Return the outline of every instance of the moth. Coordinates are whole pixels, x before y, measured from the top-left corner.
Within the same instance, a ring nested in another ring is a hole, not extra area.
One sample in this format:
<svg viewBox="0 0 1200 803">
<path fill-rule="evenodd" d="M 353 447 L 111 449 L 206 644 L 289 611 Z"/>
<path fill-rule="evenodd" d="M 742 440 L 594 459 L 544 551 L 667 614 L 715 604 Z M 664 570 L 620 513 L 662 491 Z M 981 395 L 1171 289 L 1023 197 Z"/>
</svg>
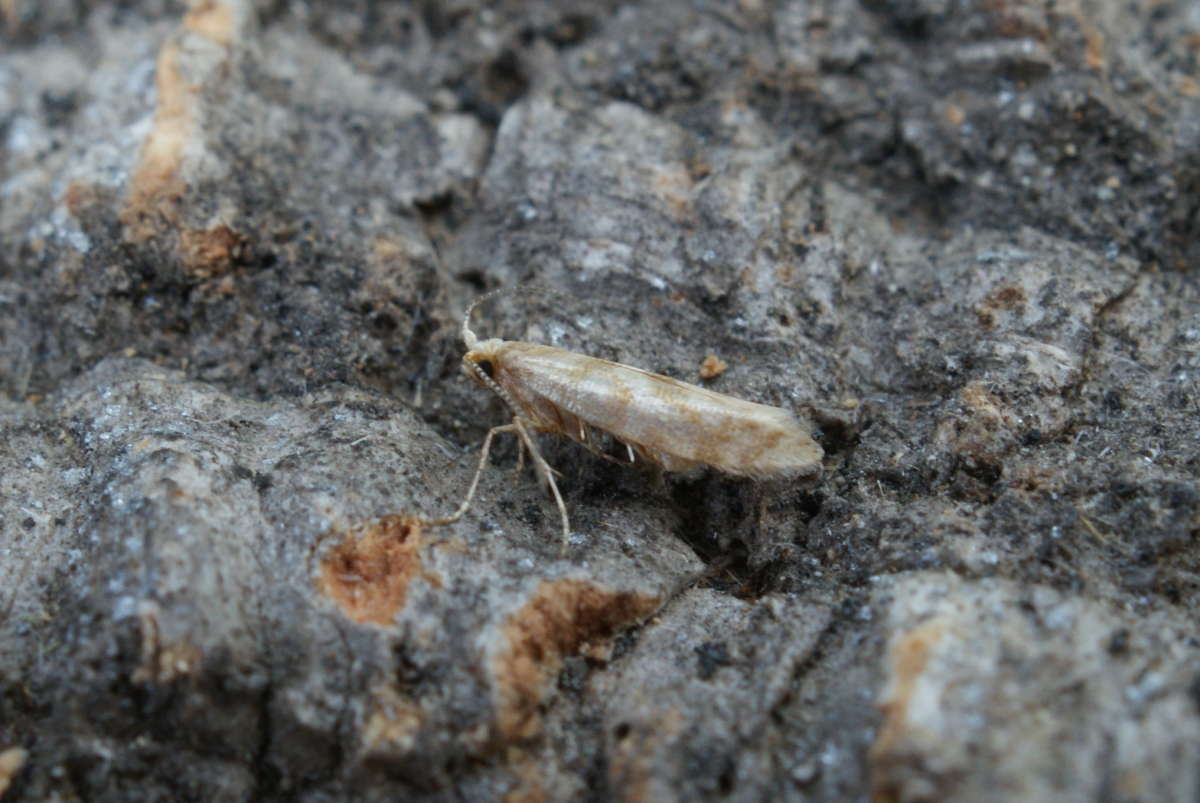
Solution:
<svg viewBox="0 0 1200 803">
<path fill-rule="evenodd" d="M 743 400 L 626 365 L 540 344 L 495 338 L 480 340 L 469 326 L 473 310 L 490 295 L 472 302 L 463 319 L 461 335 L 466 351 L 462 361 L 463 374 L 502 398 L 512 414 L 512 422 L 491 428 L 484 439 L 476 472 L 459 508 L 451 515 L 428 523 L 443 526 L 457 521 L 469 510 L 496 434 L 513 433 L 518 437 L 518 466 L 526 450 L 541 481 L 552 493 L 562 520 L 562 552 L 566 549 L 570 531 L 569 516 L 555 480 L 555 470 L 545 461 L 532 437 L 533 433 L 551 433 L 568 437 L 601 456 L 613 459 L 597 447 L 604 434 L 621 445 L 630 464 L 643 460 L 670 472 L 688 472 L 706 465 L 731 475 L 756 478 L 796 476 L 818 472 L 823 452 L 804 425 L 786 410 Z"/>
</svg>

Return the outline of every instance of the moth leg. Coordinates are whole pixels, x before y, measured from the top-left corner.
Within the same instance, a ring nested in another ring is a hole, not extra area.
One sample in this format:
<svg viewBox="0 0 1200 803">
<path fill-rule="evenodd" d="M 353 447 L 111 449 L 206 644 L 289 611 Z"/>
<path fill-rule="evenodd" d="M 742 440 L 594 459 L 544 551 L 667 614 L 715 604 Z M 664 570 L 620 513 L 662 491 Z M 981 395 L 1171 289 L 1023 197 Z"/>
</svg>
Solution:
<svg viewBox="0 0 1200 803">
<path fill-rule="evenodd" d="M 466 495 L 457 510 L 450 516 L 426 522 L 430 526 L 442 526 L 456 522 L 466 513 L 469 508 L 477 489 L 478 484 L 487 461 L 494 435 L 511 432 L 515 432 L 521 435 L 525 434 L 514 424 L 497 426 L 490 429 L 485 438 L 483 443 L 477 468 Z"/>
<path fill-rule="evenodd" d="M 553 476 L 558 473 L 545 461 L 521 419 L 516 417 L 511 426 L 517 432 L 520 439 L 524 441 L 526 447 L 529 451 L 531 460 L 544 484 L 548 485 L 555 499 L 561 515 L 563 532 L 560 548 L 560 557 L 564 556 L 568 545 L 570 529 L 567 510 Z"/>
<path fill-rule="evenodd" d="M 515 472 L 518 476 L 524 467 L 524 458 L 526 447 L 525 441 L 518 437 L 518 459 Z M 551 467 L 543 459 L 542 465 L 545 469 L 551 472 L 558 477 L 563 477 L 562 473 Z"/>
<path fill-rule="evenodd" d="M 518 436 L 517 441 L 518 458 L 514 474 L 519 477 L 524 467 L 525 444 L 522 438 Z"/>
</svg>

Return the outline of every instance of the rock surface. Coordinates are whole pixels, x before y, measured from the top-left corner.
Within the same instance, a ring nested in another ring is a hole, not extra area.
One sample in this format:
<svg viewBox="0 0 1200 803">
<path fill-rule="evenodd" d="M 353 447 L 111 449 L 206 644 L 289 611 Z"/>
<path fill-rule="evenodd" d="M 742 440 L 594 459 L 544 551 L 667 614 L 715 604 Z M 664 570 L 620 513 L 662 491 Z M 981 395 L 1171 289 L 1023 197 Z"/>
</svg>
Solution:
<svg viewBox="0 0 1200 803">
<path fill-rule="evenodd" d="M 93 2 L 0 0 L 0 796 L 7 800 L 1196 800 L 1200 795 L 1200 634 L 1195 621 L 1200 573 L 1200 248 L 1200 16 L 1183 0 L 1143 9 L 1109 0 L 1062 4 L 781 2 L 529 3 Z M 462 499 L 483 433 L 506 420 L 502 404 L 458 376 L 460 315 L 484 290 L 520 287 L 483 305 L 472 324 L 480 335 L 535 341 L 612 359 L 790 410 L 811 421 L 827 455 L 820 480 L 756 483 L 714 475 L 655 477 L 543 437 L 571 513 L 572 539 L 561 557 L 555 506 L 502 440 L 473 509 L 452 527 L 426 527 Z"/>
</svg>

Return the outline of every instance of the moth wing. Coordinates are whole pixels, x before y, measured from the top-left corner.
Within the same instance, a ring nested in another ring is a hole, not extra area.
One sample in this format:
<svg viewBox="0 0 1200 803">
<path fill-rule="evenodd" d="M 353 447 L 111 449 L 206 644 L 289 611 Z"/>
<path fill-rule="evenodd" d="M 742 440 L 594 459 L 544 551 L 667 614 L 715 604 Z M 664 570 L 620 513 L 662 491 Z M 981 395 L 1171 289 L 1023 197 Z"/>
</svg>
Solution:
<svg viewBox="0 0 1200 803">
<path fill-rule="evenodd" d="M 642 426 L 612 433 L 670 471 L 687 471 L 699 464 L 707 464 L 727 473 L 744 476 L 798 475 L 817 470 L 824 453 L 803 424 L 790 412 L 782 408 L 748 401 L 670 377 L 620 363 L 588 357 L 606 366 L 618 376 L 635 375 L 642 385 L 639 395 L 647 416 L 656 419 L 658 425 L 651 428 Z"/>
<path fill-rule="evenodd" d="M 785 409 L 750 402 L 635 367 L 535 344 L 505 343 L 510 367 L 520 378 L 511 389 L 514 396 L 522 396 L 521 405 L 547 419 L 565 422 L 565 412 L 629 445 L 670 470 L 699 462 L 732 474 L 747 476 L 792 475 L 812 471 L 819 463 L 823 453 L 800 422 Z M 569 430 L 561 425 L 547 427 L 568 434 Z"/>
</svg>

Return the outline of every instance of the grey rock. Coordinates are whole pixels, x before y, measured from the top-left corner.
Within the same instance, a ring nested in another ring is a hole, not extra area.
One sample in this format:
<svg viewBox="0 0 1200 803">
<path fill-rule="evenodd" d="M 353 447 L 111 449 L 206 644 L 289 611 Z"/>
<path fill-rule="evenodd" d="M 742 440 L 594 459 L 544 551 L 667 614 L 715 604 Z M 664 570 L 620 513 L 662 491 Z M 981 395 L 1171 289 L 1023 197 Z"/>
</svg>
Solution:
<svg viewBox="0 0 1200 803">
<path fill-rule="evenodd" d="M 1200 299 L 1195 280 L 1200 102 L 1193 53 L 1200 19 L 1186 2 L 1142 10 L 1108 0 L 1052 8 L 928 2 L 528 3 L 76 3 L 0 3 L 0 794 L 6 799 L 353 800 L 1196 800 L 1197 747 Z M 555 506 L 501 439 L 472 510 L 454 526 L 429 526 L 463 498 L 483 433 L 510 418 L 500 402 L 459 377 L 459 325 L 470 301 L 501 287 L 472 320 L 475 332 L 585 352 L 794 411 L 813 425 L 826 454 L 821 478 L 758 483 L 708 474 L 673 478 L 613 464 L 547 435 L 540 441 L 565 493 L 573 535 L 560 557 Z"/>
</svg>

